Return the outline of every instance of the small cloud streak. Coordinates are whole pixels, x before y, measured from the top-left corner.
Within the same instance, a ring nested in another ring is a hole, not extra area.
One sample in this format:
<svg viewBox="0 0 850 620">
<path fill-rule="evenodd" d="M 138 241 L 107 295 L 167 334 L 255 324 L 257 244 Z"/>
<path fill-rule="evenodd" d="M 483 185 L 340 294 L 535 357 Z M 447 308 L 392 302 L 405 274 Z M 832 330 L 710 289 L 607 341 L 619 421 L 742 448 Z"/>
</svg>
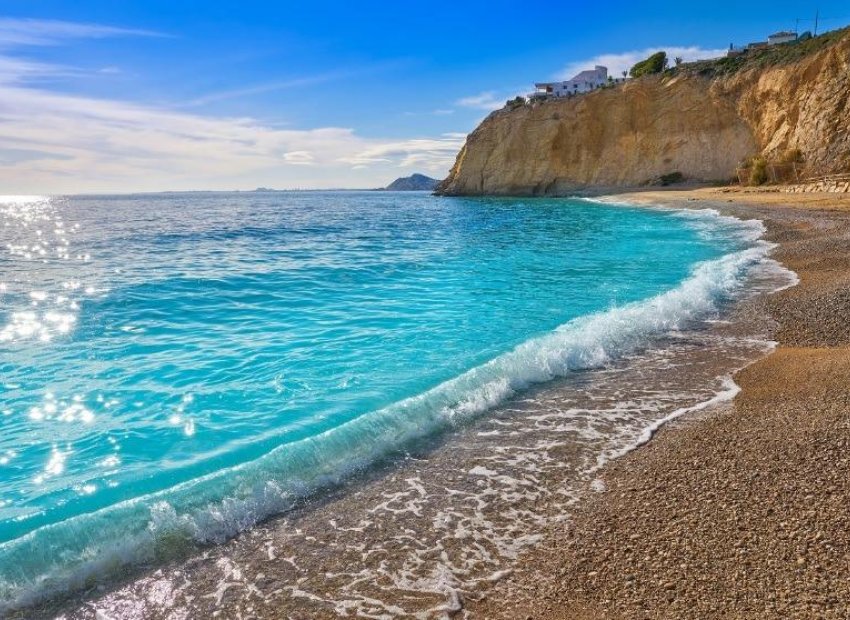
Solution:
<svg viewBox="0 0 850 620">
<path fill-rule="evenodd" d="M 399 167 L 419 167 L 434 171 L 443 171 L 451 166 L 457 153 L 462 146 L 466 136 L 462 134 L 449 133 L 437 138 L 414 139 L 383 143 L 373 145 L 351 156 L 341 157 L 340 161 L 350 164 L 359 169 L 375 164 L 389 164 Z"/>
<path fill-rule="evenodd" d="M 465 97 L 458 100 L 456 105 L 468 108 L 489 111 L 495 110 L 504 106 L 505 101 L 497 97 L 495 91 L 486 91 L 477 95 Z"/>
<path fill-rule="evenodd" d="M 13 57 L 0 54 L 0 84 L 18 84 L 43 79 L 78 76 L 81 72 L 72 68 Z"/>
<path fill-rule="evenodd" d="M 308 151 L 291 151 L 283 154 L 283 158 L 286 163 L 294 165 L 314 165 L 315 159 L 312 153 Z"/>
<path fill-rule="evenodd" d="M 719 57 L 726 53 L 726 49 L 707 49 L 694 46 L 687 47 L 675 46 L 659 46 L 640 50 L 636 50 L 619 53 L 602 54 L 586 60 L 574 62 L 569 64 L 554 77 L 560 80 L 568 80 L 583 70 L 591 69 L 597 65 L 606 66 L 609 71 L 609 75 L 620 76 L 622 72 L 630 70 L 633 65 L 659 51 L 666 51 L 671 63 L 675 57 L 682 57 L 685 62 Z"/>
<path fill-rule="evenodd" d="M 82 38 L 101 38 L 123 36 L 161 37 L 166 35 L 148 30 L 123 28 L 103 25 L 52 20 L 11 18 L 0 18 L 0 47 L 23 46 L 44 46 L 55 45 L 67 39 Z"/>
<path fill-rule="evenodd" d="M 367 64 L 360 66 L 282 80 L 271 81 L 232 89 L 209 93 L 196 98 L 182 105 L 181 107 L 197 107 L 224 100 L 239 98 L 283 90 L 308 87 L 331 82 L 335 82 L 398 68 L 402 63 L 398 61 Z"/>
<path fill-rule="evenodd" d="M 253 85 L 239 88 L 212 93 L 198 97 L 184 104 L 185 107 L 197 107 L 220 101 L 289 89 L 315 85 L 337 79 L 331 75 L 318 75 L 313 76 Z"/>
</svg>

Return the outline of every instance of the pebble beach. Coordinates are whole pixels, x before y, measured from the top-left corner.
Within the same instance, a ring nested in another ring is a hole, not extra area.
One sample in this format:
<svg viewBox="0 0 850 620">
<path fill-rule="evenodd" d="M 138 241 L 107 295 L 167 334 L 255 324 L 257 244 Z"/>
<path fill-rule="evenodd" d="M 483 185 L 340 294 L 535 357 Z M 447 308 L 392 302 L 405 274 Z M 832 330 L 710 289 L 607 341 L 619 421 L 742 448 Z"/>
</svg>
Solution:
<svg viewBox="0 0 850 620">
<path fill-rule="evenodd" d="M 472 608 L 477 618 L 703 618 L 850 618 L 850 415 L 850 200 L 846 197 L 821 194 L 795 195 L 715 189 L 639 193 L 625 197 L 631 201 L 715 209 L 740 217 L 762 219 L 768 228 L 768 239 L 778 244 L 773 256 L 800 276 L 799 285 L 752 301 L 743 312 L 764 313 L 772 320 L 776 351 L 734 375 L 741 391 L 733 402 L 683 418 L 663 428 L 648 445 L 606 466 L 603 492 L 589 494 L 570 521 L 551 529 L 544 544 L 524 557 L 518 571 Z"/>
</svg>

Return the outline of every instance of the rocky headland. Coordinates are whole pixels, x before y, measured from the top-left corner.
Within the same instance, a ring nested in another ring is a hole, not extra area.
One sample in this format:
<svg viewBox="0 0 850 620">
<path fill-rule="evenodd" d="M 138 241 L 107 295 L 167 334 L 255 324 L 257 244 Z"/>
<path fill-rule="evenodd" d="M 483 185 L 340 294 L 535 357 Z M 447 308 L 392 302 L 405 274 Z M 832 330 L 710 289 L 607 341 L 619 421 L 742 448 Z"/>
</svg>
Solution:
<svg viewBox="0 0 850 620">
<path fill-rule="evenodd" d="M 738 167 L 758 156 L 771 163 L 796 163 L 795 178 L 850 172 L 850 28 L 800 42 L 749 53 L 740 57 L 685 64 L 656 75 L 645 76 L 579 96 L 511 104 L 489 115 L 468 137 L 448 177 L 436 191 L 446 195 L 562 195 L 588 189 L 633 187 L 665 183 L 669 180 L 700 182 L 727 182 L 735 177 Z"/>
</svg>

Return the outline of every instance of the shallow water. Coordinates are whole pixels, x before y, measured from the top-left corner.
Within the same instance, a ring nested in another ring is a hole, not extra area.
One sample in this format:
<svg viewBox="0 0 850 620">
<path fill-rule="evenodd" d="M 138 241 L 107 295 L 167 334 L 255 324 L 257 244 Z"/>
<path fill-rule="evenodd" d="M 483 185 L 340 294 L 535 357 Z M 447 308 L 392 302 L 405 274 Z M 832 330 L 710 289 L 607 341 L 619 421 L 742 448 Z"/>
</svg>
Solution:
<svg viewBox="0 0 850 620">
<path fill-rule="evenodd" d="M 644 401 L 617 382 L 604 385 L 605 372 L 636 372 L 635 355 L 671 355 L 670 334 L 693 328 L 745 292 L 747 279 L 768 264 L 760 226 L 708 213 L 687 213 L 596 204 L 574 200 L 440 200 L 424 194 L 328 193 L 206 194 L 6 200 L 2 205 L 3 262 L 0 325 L 3 431 L 0 441 L 0 580 L 6 604 L 82 584 L 129 562 L 154 561 L 186 543 L 221 541 L 385 455 L 412 450 L 438 432 L 460 428 L 501 402 L 522 403 L 529 387 L 556 379 L 591 381 L 604 407 L 587 407 L 587 393 L 577 382 L 557 390 L 557 402 L 502 420 L 513 404 L 498 410 L 483 433 L 482 452 L 503 454 L 507 464 L 543 459 L 553 468 L 588 473 L 587 459 L 599 460 L 637 441 L 650 422 L 722 388 L 715 371 L 684 397 L 651 382 Z M 470 579 L 491 579 L 509 557 L 538 536 L 533 526 L 491 536 L 479 522 L 464 525 L 459 538 L 483 536 L 495 547 L 462 569 L 414 563 L 442 573 L 446 587 L 404 587 L 444 595 Z M 517 477 L 484 464 L 465 469 L 470 487 L 449 495 L 489 506 L 486 489 L 511 484 L 518 500 L 531 501 L 550 492 L 532 469 Z M 417 499 L 434 495 L 414 475 L 409 489 L 392 491 L 371 522 L 351 529 L 365 531 L 393 515 L 416 512 Z M 443 499 L 430 504 L 437 532 L 454 520 Z M 525 434 L 528 443 L 514 451 L 506 438 Z M 503 437 L 499 423 L 530 428 Z M 411 568 L 407 577 L 420 585 L 432 579 Z M 765 343 L 746 340 L 741 360 Z M 550 517 L 529 511 L 531 524 Z M 550 456 L 550 448 L 579 456 Z M 580 371 L 597 368 L 591 380 Z"/>
</svg>

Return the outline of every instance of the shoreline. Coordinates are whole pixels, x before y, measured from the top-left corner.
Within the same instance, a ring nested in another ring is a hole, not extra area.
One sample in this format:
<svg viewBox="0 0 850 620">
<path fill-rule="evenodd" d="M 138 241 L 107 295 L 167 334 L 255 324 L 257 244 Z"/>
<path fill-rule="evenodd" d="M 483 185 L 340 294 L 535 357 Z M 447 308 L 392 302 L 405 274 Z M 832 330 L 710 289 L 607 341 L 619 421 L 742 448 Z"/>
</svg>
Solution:
<svg viewBox="0 0 850 620">
<path fill-rule="evenodd" d="M 417 616 L 428 617 L 473 611 L 481 591 L 510 574 L 514 560 L 539 544 L 538 523 L 562 521 L 595 483 L 599 469 L 644 444 L 665 420 L 705 409 L 709 404 L 733 395 L 728 384 L 713 382 L 741 367 L 734 358 L 746 363 L 765 354 L 752 344 L 712 343 L 707 333 L 686 337 L 692 341 L 669 359 L 661 355 L 648 376 L 641 367 L 632 377 L 626 367 L 616 370 L 601 391 L 588 388 L 585 400 L 573 398 L 596 373 L 580 378 L 578 384 L 548 385 L 528 395 L 495 410 L 493 420 L 482 420 L 443 442 L 433 451 L 413 456 L 384 474 L 355 483 L 349 494 L 342 491 L 243 533 L 233 541 L 193 554 L 193 558 L 118 578 L 118 583 L 40 608 L 44 616 L 65 613 L 76 619 L 99 613 L 121 616 L 133 608 L 134 617 L 171 617 L 157 606 L 164 590 L 168 591 L 168 606 L 203 614 L 224 607 L 226 613 L 265 608 L 260 617 L 277 617 L 281 613 L 309 613 L 313 617 L 336 617 L 341 613 L 398 613 L 413 610 Z M 610 398 L 621 382 L 632 380 L 632 398 L 643 399 L 647 381 L 661 396 L 640 403 L 626 425 L 610 445 L 587 440 L 581 446 L 564 444 L 535 448 L 564 432 L 591 435 L 605 429 L 605 421 L 593 419 L 620 407 L 591 411 L 584 421 L 569 413 L 573 407 L 590 406 L 600 393 Z M 364 546 L 387 556 L 380 562 L 400 564 L 394 572 L 378 567 L 366 580 L 376 582 L 351 593 L 352 583 L 365 580 L 363 573 L 350 584 L 344 570 L 358 561 L 359 551 L 342 561 L 325 557 L 322 547 L 361 550 Z M 449 538 L 420 542 L 421 550 L 410 551 L 408 542 L 399 546 L 399 531 L 419 531 L 430 522 L 458 528 Z M 517 453 L 493 459 L 492 452 L 516 440 L 480 439 L 514 425 L 510 436 L 530 434 L 519 454 L 527 461 L 517 468 Z M 670 360 L 674 366 L 697 362 L 704 370 L 678 373 L 676 381 L 663 378 Z M 517 426 L 517 414 L 548 420 L 542 429 Z M 446 492 L 480 503 L 474 512 L 439 495 Z M 325 519 L 335 532 L 314 528 L 310 522 Z M 280 548 L 294 554 L 285 560 L 292 567 L 280 567 Z M 385 513 L 378 523 L 353 517 L 375 514 Z M 217 606 L 193 600 L 195 590 L 201 598 L 214 597 Z M 265 602 L 255 593 L 277 586 Z M 678 401 L 668 395 L 675 392 L 692 394 Z M 370 529 L 370 535 L 357 536 L 345 532 Z M 440 577 L 428 573 L 435 567 L 446 572 Z M 310 552 L 309 538 L 322 542 Z M 458 531 L 465 542 L 452 542 Z"/>
<path fill-rule="evenodd" d="M 470 609 L 472 617 L 589 620 L 599 618 L 850 618 L 850 496 L 848 447 L 850 443 L 850 419 L 846 414 L 846 394 L 850 388 L 850 259 L 850 197 L 831 194 L 786 194 L 724 189 L 640 192 L 615 198 L 674 207 L 714 208 L 731 215 L 762 219 L 768 228 L 766 239 L 778 244 L 772 256 L 799 275 L 799 285 L 765 297 L 756 303 L 774 322 L 775 350 L 734 374 L 741 391 L 730 404 L 683 417 L 661 429 L 649 444 L 606 465 L 601 476 L 607 491 L 586 498 L 569 523 L 551 528 L 544 543 L 521 559 L 516 572 Z"/>
</svg>

